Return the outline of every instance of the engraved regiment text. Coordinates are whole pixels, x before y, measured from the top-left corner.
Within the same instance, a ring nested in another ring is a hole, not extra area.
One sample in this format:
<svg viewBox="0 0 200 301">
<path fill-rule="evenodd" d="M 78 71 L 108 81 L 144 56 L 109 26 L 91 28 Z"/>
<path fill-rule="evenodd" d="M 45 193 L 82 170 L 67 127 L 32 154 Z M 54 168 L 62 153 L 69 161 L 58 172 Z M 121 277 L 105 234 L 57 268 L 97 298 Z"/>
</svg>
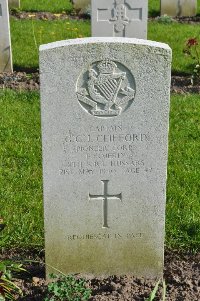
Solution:
<svg viewBox="0 0 200 301">
<path fill-rule="evenodd" d="M 149 133 L 138 133 L 120 123 L 115 123 L 111 126 L 107 126 L 103 125 L 99 126 L 91 126 L 87 133 L 81 131 L 77 133 L 71 129 L 68 132 L 62 142 L 63 144 L 64 160 L 62 164 L 59 168 L 59 174 L 62 176 L 75 176 L 77 175 L 88 176 L 100 175 L 104 180 L 106 176 L 112 175 L 116 175 L 119 171 L 120 175 L 131 174 L 136 176 L 142 174 L 151 172 L 152 170 L 151 166 L 143 158 L 142 153 L 137 151 L 138 148 L 144 148 L 151 140 Z"/>
</svg>

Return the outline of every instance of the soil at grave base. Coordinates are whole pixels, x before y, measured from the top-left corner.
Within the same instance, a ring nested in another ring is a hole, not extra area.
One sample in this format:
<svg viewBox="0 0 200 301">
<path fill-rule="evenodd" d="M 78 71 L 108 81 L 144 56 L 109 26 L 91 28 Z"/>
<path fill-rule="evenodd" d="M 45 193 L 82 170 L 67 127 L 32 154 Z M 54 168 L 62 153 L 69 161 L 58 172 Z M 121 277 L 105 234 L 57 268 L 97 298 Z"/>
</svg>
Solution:
<svg viewBox="0 0 200 301">
<path fill-rule="evenodd" d="M 200 16 L 193 16 L 189 17 L 186 16 L 182 17 L 173 17 L 170 19 L 174 22 L 189 24 L 199 24 L 200 22 Z M 157 17 L 152 17 L 148 18 L 149 21 L 156 20 L 158 21 L 161 20 L 159 16 Z"/>
<path fill-rule="evenodd" d="M 164 275 L 167 285 L 167 292 L 166 301 L 200 301 L 200 253 L 194 254 L 186 254 L 175 251 L 171 251 L 167 250 L 165 254 L 165 268 Z M 123 301 L 127 300 L 134 301 L 144 301 L 149 295 L 155 286 L 156 281 L 145 280 L 142 278 L 136 278 L 132 276 L 125 275 L 123 276 L 113 276 L 106 278 L 95 278 L 88 280 L 87 284 L 92 290 L 91 301 Z M 22 288 L 25 297 L 19 297 L 15 300 L 22 301 L 43 301 L 47 291 L 47 284 L 45 280 L 44 251 L 32 251 L 9 250 L 0 254 L 0 260 L 8 259 L 17 260 L 24 263 L 25 268 L 27 269 L 28 273 L 21 274 L 20 278 L 15 278 L 15 283 Z M 155 300 L 156 301 L 161 300 L 161 287 Z"/>
<path fill-rule="evenodd" d="M 20 72 L 14 72 L 12 73 L 0 73 L 0 89 L 5 89 L 5 88 L 17 90 L 26 90 L 30 91 L 39 90 L 40 83 L 39 82 L 39 73 L 37 72 L 32 73 Z M 177 76 L 173 75 L 172 77 L 171 88 L 171 92 L 173 92 L 179 94 L 197 93 L 200 94 L 200 81 L 195 83 L 193 86 L 191 83 L 191 77 L 189 76 Z"/>
<path fill-rule="evenodd" d="M 34 12 L 16 11 L 14 10 L 10 12 L 12 18 L 18 19 L 22 19 L 21 20 L 25 19 L 32 20 L 30 19 L 39 20 L 51 21 L 54 20 L 81 20 L 90 19 L 90 16 L 87 14 L 83 14 L 73 11 L 72 13 L 68 14 L 65 12 L 58 13 L 44 12 Z"/>
<path fill-rule="evenodd" d="M 27 19 L 46 20 L 53 20 L 60 19 L 64 20 L 69 19 L 78 19 L 76 20 L 84 19 L 88 19 L 91 17 L 87 14 L 82 14 L 81 11 L 76 10 L 78 11 L 72 11 L 72 13 L 68 14 L 65 12 L 60 13 L 40 12 L 32 12 L 18 11 L 13 10 L 11 13 L 12 17 L 16 18 L 17 19 Z M 200 23 L 200 16 L 194 16 L 190 17 L 175 17 L 171 19 L 175 22 L 191 24 L 196 24 Z M 159 17 L 149 17 L 149 20 L 159 20 Z"/>
</svg>

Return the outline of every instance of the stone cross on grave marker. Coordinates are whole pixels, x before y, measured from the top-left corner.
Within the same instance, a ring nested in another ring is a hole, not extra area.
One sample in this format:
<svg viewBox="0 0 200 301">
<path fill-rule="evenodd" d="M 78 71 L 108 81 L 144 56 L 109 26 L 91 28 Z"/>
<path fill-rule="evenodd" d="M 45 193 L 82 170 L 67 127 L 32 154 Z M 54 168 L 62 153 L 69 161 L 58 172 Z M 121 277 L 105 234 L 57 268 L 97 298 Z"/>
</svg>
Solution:
<svg viewBox="0 0 200 301">
<path fill-rule="evenodd" d="M 99 36 L 131 37 L 147 39 L 147 13 L 148 1 L 144 0 L 101 0 L 103 1 L 96 0 L 92 0 L 92 36 L 101 37 Z"/>
<path fill-rule="evenodd" d="M 8 1 L 6 0 L 0 0 L 0 72 L 12 72 L 12 55 L 11 50 L 10 31 L 9 18 Z"/>
<path fill-rule="evenodd" d="M 115 200 L 118 199 L 121 201 L 122 201 L 122 195 L 121 193 L 116 195 L 109 195 L 108 192 L 108 184 L 109 180 L 103 180 L 101 181 L 103 184 L 104 188 L 103 195 L 95 195 L 89 194 L 89 200 L 103 200 L 103 221 L 102 228 L 109 228 L 108 223 L 108 200 L 111 199 Z"/>
</svg>

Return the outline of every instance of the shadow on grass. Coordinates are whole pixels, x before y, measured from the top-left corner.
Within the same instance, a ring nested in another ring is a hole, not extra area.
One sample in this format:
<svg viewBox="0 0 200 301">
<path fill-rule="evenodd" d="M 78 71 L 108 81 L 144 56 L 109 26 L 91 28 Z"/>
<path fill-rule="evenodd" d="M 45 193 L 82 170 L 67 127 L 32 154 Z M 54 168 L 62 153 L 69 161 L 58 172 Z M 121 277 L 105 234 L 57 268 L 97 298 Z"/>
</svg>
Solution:
<svg viewBox="0 0 200 301">
<path fill-rule="evenodd" d="M 13 66 L 14 71 L 18 72 L 33 73 L 39 72 L 39 67 L 27 67 L 16 65 Z"/>
<path fill-rule="evenodd" d="M 191 222 L 190 224 L 186 224 L 186 223 L 181 225 L 180 227 L 181 231 L 185 233 L 189 236 L 191 240 L 196 238 L 200 230 L 199 225 L 200 223 L 198 222 Z"/>
<path fill-rule="evenodd" d="M 26 10 L 28 9 L 19 8 L 21 9 L 11 9 L 11 11 L 18 12 L 36 13 L 44 12 L 57 13 L 57 14 L 60 13 L 67 13 L 65 14 L 69 15 L 73 14 L 73 9 L 65 9 L 52 11 L 39 9 L 32 9 Z"/>
<path fill-rule="evenodd" d="M 149 11 L 149 15 L 148 13 L 149 17 L 150 17 L 154 18 L 160 16 L 160 12 L 158 10 L 152 9 L 150 10 Z"/>
<path fill-rule="evenodd" d="M 185 70 L 187 71 L 181 71 L 173 70 L 172 68 L 172 75 L 184 77 L 187 76 L 192 76 L 194 69 L 196 64 L 194 63 L 186 63 L 185 66 Z"/>
<path fill-rule="evenodd" d="M 191 76 L 192 75 L 192 71 L 188 70 L 188 72 L 178 71 L 172 70 L 171 75 L 173 76 L 177 76 L 184 77 Z"/>
</svg>

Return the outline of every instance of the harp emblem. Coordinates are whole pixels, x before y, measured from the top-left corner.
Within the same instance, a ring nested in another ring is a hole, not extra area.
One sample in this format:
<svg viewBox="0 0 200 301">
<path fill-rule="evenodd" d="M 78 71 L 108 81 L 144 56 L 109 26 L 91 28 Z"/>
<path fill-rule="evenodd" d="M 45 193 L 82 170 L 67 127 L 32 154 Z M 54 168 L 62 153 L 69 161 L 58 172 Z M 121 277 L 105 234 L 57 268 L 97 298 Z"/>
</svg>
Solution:
<svg viewBox="0 0 200 301">
<path fill-rule="evenodd" d="M 126 68 L 123 66 L 115 62 L 108 59 L 105 59 L 101 61 L 94 64 L 89 69 L 82 77 L 82 79 L 87 77 L 87 81 L 81 83 L 80 78 L 79 81 L 78 86 L 76 94 L 79 101 L 89 113 L 95 116 L 102 117 L 112 117 L 120 115 L 121 113 L 127 106 L 131 100 L 134 100 L 135 94 L 135 87 L 130 87 L 130 85 L 134 86 L 134 81 L 133 77 L 130 72 L 129 76 L 127 76 Z"/>
</svg>

